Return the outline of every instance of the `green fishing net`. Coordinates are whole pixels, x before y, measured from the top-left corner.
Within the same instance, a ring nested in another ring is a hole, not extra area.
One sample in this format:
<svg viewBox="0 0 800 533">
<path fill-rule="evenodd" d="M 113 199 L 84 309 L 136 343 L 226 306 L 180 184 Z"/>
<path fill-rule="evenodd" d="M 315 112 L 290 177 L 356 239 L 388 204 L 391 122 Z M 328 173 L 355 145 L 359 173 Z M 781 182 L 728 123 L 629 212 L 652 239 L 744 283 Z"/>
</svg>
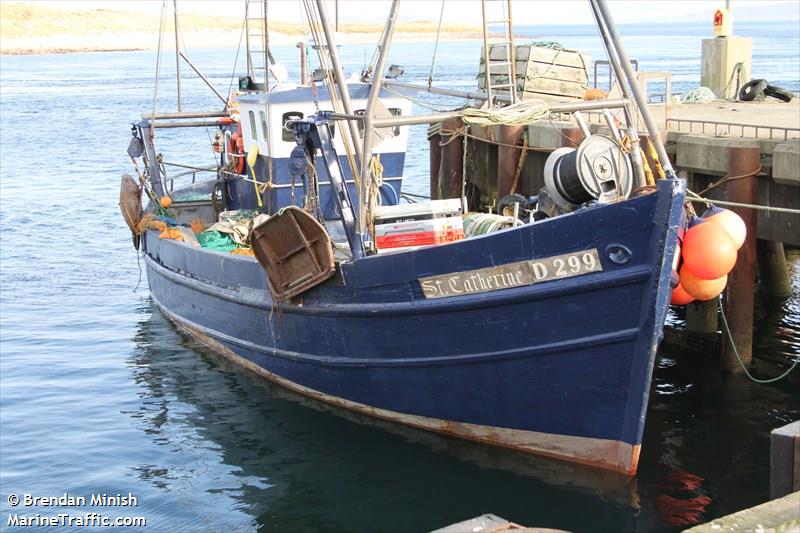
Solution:
<svg viewBox="0 0 800 533">
<path fill-rule="evenodd" d="M 216 231 L 213 230 L 200 233 L 195 236 L 202 247 L 223 252 L 229 252 L 238 247 L 238 246 L 229 235 Z"/>
</svg>

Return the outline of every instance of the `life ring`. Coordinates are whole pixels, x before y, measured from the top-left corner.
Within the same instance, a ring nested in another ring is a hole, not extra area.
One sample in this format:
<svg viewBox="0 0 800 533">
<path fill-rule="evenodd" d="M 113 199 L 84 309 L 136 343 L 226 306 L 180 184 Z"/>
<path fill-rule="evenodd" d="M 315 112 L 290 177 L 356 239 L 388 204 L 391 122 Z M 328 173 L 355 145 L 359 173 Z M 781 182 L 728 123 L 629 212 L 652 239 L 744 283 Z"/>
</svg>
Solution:
<svg viewBox="0 0 800 533">
<path fill-rule="evenodd" d="M 770 85 L 767 85 L 764 90 L 764 94 L 771 97 L 775 98 L 784 102 L 789 102 L 793 99 L 795 95 L 791 91 L 778 87 Z"/>
<path fill-rule="evenodd" d="M 739 100 L 744 101 L 754 101 L 758 96 L 762 95 L 767 87 L 767 80 L 763 79 L 753 79 L 743 85 L 739 93 Z"/>
<path fill-rule="evenodd" d="M 244 143 L 240 125 L 240 129 L 228 138 L 227 155 L 229 168 L 234 172 L 238 174 L 244 174 L 245 166 Z"/>
</svg>

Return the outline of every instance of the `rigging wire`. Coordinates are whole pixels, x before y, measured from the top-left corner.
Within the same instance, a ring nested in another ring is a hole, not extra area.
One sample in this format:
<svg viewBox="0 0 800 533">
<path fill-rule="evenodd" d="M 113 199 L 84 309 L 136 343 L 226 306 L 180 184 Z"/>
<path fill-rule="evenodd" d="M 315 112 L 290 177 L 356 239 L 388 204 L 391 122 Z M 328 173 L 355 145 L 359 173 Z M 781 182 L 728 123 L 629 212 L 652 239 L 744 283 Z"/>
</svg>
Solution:
<svg viewBox="0 0 800 533">
<path fill-rule="evenodd" d="M 161 10 L 159 30 L 159 35 L 157 49 L 155 84 L 152 105 L 152 111 L 151 116 L 155 118 L 156 112 L 158 91 L 161 61 L 163 46 L 163 34 L 166 15 L 166 9 L 167 1 L 163 0 Z M 150 130 L 150 139 L 154 139 L 154 134 L 155 128 L 151 127 Z"/>
<path fill-rule="evenodd" d="M 438 46 L 442 28 L 444 8 L 445 4 L 445 0 L 442 0 L 441 3 L 440 14 L 437 32 L 431 65 L 428 78 L 428 87 L 431 88 L 433 81 L 434 76 L 437 57 Z"/>
<path fill-rule="evenodd" d="M 313 0 L 304 0 L 309 27 L 317 49 L 317 54 L 321 67 L 325 73 L 325 82 L 334 111 L 341 113 L 343 112 L 343 106 L 338 96 L 331 68 L 324 53 L 325 43 L 326 42 L 323 38 L 323 30 L 321 26 L 321 18 L 317 10 Z M 342 128 L 343 132 L 341 137 L 349 165 L 357 187 L 360 180 L 360 174 L 357 167 L 353 153 L 354 152 L 350 137 Z"/>
</svg>

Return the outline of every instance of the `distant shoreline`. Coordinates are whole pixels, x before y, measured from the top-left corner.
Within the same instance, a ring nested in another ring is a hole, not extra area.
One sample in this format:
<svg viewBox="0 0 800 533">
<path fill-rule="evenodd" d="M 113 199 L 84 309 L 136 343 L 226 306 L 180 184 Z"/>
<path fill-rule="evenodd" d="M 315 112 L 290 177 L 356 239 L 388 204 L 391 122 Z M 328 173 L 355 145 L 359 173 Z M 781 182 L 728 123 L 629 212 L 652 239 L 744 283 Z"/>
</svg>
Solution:
<svg viewBox="0 0 800 533">
<path fill-rule="evenodd" d="M 0 55 L 32 55 L 98 52 L 122 52 L 156 50 L 158 38 L 156 33 L 99 33 L 78 36 L 72 35 L 61 35 L 42 37 L 28 37 L 3 40 Z M 197 32 L 182 32 L 182 38 L 187 48 L 237 47 L 239 43 L 239 32 L 216 31 L 201 31 Z M 366 44 L 377 43 L 380 33 L 341 33 L 343 44 Z M 393 42 L 433 42 L 437 35 L 425 32 L 398 32 Z M 274 33 L 269 36 L 272 45 L 292 45 L 304 40 L 306 36 Z M 479 32 L 455 32 L 441 34 L 440 41 L 448 41 L 477 40 L 483 38 Z M 172 45 L 171 41 L 167 41 L 167 49 Z"/>
<path fill-rule="evenodd" d="M 0 20 L 0 55 L 60 54 L 67 53 L 154 50 L 158 47 L 160 21 L 158 16 L 107 9 L 81 10 L 59 9 L 35 3 L 18 3 L 2 2 L 0 6 L 2 13 Z M 180 36 L 186 48 L 238 47 L 243 31 L 243 22 L 240 18 L 186 14 L 180 18 Z M 439 28 L 438 23 L 423 21 L 398 23 L 396 41 L 415 42 L 430 42 L 436 39 Z M 367 24 L 347 23 L 339 34 L 342 44 L 377 43 L 383 28 L 383 24 Z M 306 28 L 299 23 L 271 21 L 269 34 L 271 45 L 293 45 L 305 39 Z M 457 24 L 445 24 L 441 29 L 440 40 L 460 40 L 481 38 L 480 26 Z M 168 17 L 163 28 L 166 48 L 174 47 L 172 18 Z"/>
<path fill-rule="evenodd" d="M 29 37 L 13 39 L 4 39 L 0 48 L 0 55 L 35 55 L 104 52 L 123 52 L 156 50 L 158 38 L 156 33 L 107 33 L 76 36 L 72 35 L 65 35 L 42 37 Z M 200 31 L 196 32 L 182 32 L 182 41 L 186 48 L 236 48 L 239 44 L 239 32 L 213 31 Z M 393 43 L 433 43 L 436 39 L 436 34 L 427 32 L 400 32 L 395 33 Z M 358 44 L 377 44 L 381 34 L 376 33 L 340 33 L 339 45 Z M 463 31 L 442 33 L 439 38 L 440 42 L 474 41 L 484 39 L 480 32 Z M 300 34 L 294 35 L 274 32 L 270 36 L 271 45 L 293 45 L 305 40 L 305 36 Z M 535 35 L 519 34 L 514 37 L 520 41 L 537 39 Z M 174 44 L 168 39 L 164 49 L 174 49 Z"/>
</svg>

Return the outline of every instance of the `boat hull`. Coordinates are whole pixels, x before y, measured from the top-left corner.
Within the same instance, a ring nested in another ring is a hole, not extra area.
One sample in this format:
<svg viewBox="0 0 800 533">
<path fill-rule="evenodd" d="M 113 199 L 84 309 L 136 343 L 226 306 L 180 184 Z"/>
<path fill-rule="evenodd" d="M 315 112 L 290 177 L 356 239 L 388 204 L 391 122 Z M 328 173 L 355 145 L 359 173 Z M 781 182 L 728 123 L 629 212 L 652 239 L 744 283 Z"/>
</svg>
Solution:
<svg viewBox="0 0 800 533">
<path fill-rule="evenodd" d="M 145 241 L 149 285 L 155 301 L 181 328 L 226 357 L 290 389 L 345 408 L 424 429 L 631 474 L 636 471 L 652 370 L 668 303 L 672 255 L 682 217 L 682 191 L 677 183 L 662 182 L 656 194 L 454 244 L 388 256 L 374 257 L 343 266 L 333 279 L 290 303 L 272 302 L 260 266 L 250 259 L 209 252 L 147 234 Z M 421 290 L 419 278 L 479 269 L 588 249 L 597 250 L 604 270 L 575 277 L 465 295 L 428 299 Z"/>
</svg>

